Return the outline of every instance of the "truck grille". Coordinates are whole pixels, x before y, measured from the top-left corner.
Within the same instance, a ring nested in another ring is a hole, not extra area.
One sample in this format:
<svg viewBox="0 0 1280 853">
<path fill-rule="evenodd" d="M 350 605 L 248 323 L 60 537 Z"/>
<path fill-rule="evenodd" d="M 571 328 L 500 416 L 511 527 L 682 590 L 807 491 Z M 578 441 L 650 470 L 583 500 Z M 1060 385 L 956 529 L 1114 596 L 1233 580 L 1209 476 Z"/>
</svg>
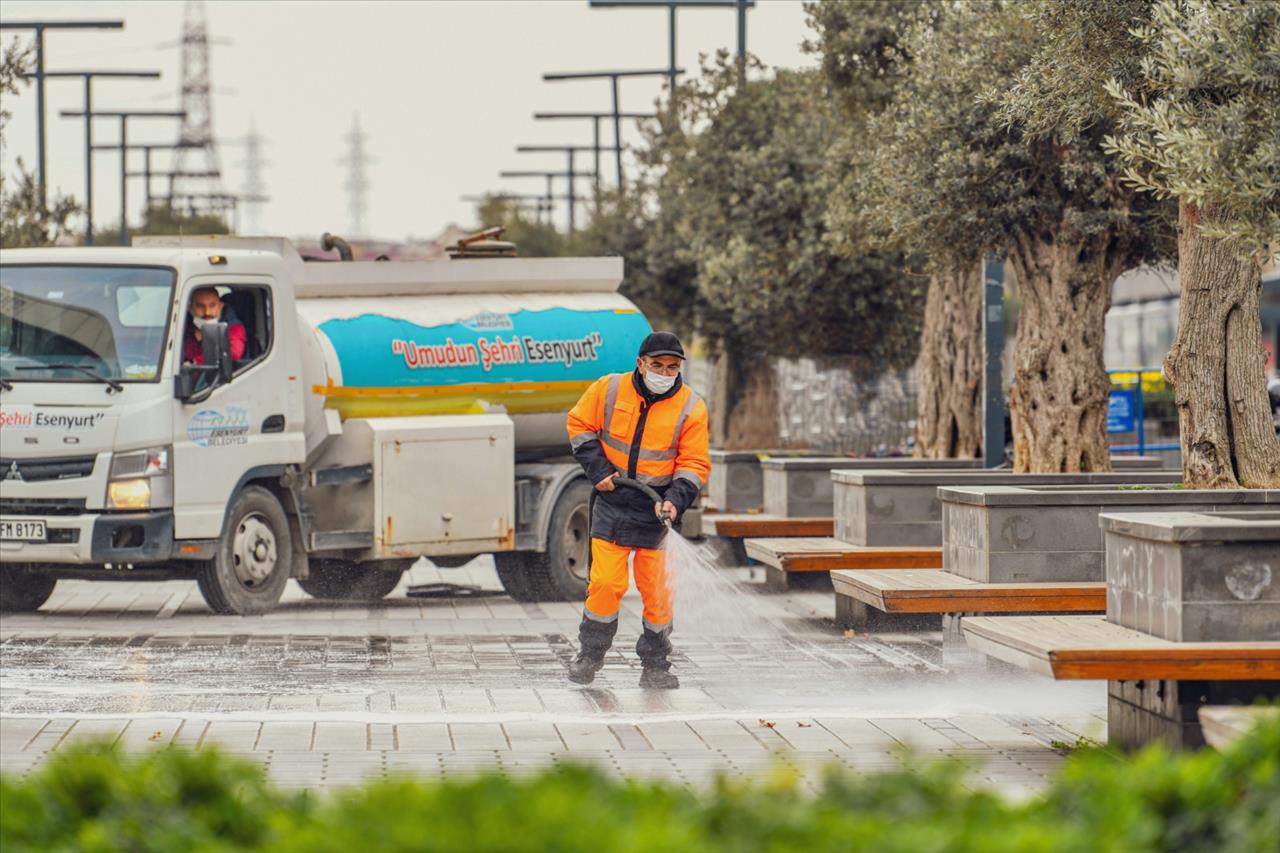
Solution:
<svg viewBox="0 0 1280 853">
<path fill-rule="evenodd" d="M 37 459 L 8 459 L 0 458 L 0 481 L 11 480 L 19 480 L 27 482 L 35 482 L 86 477 L 92 474 L 96 459 L 94 455 L 83 457 L 64 457 Z"/>
<path fill-rule="evenodd" d="M 86 499 L 26 498 L 15 499 L 9 498 L 0 498 L 0 514 L 7 515 L 31 515 L 60 516 L 79 515 L 84 513 L 86 509 Z"/>
</svg>

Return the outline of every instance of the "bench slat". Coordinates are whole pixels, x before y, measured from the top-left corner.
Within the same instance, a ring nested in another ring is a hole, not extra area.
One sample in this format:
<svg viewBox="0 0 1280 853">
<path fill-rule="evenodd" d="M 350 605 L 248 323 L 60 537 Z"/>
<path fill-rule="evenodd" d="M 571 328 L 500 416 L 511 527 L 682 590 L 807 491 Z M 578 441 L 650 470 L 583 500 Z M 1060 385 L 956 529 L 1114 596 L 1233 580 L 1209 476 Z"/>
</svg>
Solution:
<svg viewBox="0 0 1280 853">
<path fill-rule="evenodd" d="M 1018 583 L 985 584 L 940 570 L 924 571 L 858 570 L 833 572 L 832 578 L 837 594 L 847 595 L 887 613 L 954 613 L 1037 612 L 1046 613 L 1106 611 L 1106 584 L 1099 582 Z"/>
<path fill-rule="evenodd" d="M 745 541 L 747 555 L 767 565 L 789 572 L 863 568 L 926 569 L 940 568 L 942 561 L 941 547 L 921 546 L 885 547 L 852 545 L 830 537 L 811 538 L 752 538 Z"/>
<path fill-rule="evenodd" d="M 977 651 L 1027 669 L 1061 679 L 1127 680 L 1150 679 L 1191 680 L 1280 680 L 1280 642 L 1172 642 L 1110 623 L 1102 616 L 1031 616 L 1023 617 L 968 617 L 961 620 L 961 630 L 968 644 Z"/>
<path fill-rule="evenodd" d="M 732 538 L 769 537 L 830 537 L 834 532 L 834 522 L 832 517 L 800 517 L 792 518 L 760 514 L 708 514 L 702 518 L 706 534 Z"/>
</svg>

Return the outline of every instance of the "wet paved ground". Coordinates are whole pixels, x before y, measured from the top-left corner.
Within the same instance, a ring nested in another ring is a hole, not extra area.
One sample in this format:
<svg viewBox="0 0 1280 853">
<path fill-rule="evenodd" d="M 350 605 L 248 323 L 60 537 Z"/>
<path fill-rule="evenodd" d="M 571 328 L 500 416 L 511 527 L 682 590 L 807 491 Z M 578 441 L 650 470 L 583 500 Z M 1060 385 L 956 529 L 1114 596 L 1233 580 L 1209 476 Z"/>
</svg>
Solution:
<svg viewBox="0 0 1280 853">
<path fill-rule="evenodd" d="M 728 571 L 747 593 L 740 601 L 781 629 L 769 635 L 738 637 L 701 635 L 677 621 L 675 668 L 683 683 L 680 691 L 642 691 L 637 686 L 640 669 L 632 648 L 641 617 L 634 591 L 625 601 L 618 644 L 591 688 L 567 683 L 563 668 L 575 651 L 580 604 L 520 604 L 501 597 L 412 599 L 403 595 L 406 584 L 442 581 L 499 589 L 489 558 L 481 558 L 462 570 L 440 571 L 422 562 L 381 607 L 346 606 L 312 600 L 292 584 L 280 609 L 260 617 L 222 617 L 208 613 L 193 583 L 63 582 L 42 612 L 0 618 L 0 771 L 23 774 L 61 746 L 86 738 L 113 738 L 132 750 L 173 743 L 196 747 L 214 744 L 262 764 L 283 785 L 324 787 L 391 773 L 457 774 L 493 767 L 516 773 L 567 761 L 593 762 L 612 773 L 700 784 L 717 772 L 748 773 L 786 763 L 814 779 L 818 766 L 832 761 L 862 771 L 894 766 L 902 744 L 927 754 L 961 754 L 975 761 L 975 781 L 1021 795 L 1039 788 L 1062 757 L 1050 744 L 1104 736 L 1105 684 L 1056 684 L 1040 677 L 944 658 L 938 633 L 846 637 L 833 627 L 832 592 L 766 593 L 748 569 Z"/>
</svg>

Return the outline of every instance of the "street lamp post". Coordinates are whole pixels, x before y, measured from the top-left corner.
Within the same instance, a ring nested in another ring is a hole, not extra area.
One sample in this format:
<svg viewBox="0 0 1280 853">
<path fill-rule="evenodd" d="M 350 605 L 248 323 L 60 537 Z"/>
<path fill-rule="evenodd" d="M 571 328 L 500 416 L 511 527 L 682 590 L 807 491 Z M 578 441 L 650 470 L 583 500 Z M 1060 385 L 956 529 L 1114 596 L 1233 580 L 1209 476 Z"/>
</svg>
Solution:
<svg viewBox="0 0 1280 853">
<path fill-rule="evenodd" d="M 676 54 L 677 36 L 677 26 L 676 13 L 679 8 L 737 8 L 737 45 L 740 74 L 744 74 L 745 66 L 746 36 L 746 10 L 755 6 L 755 0 L 590 0 L 590 8 L 666 8 L 668 13 L 668 43 L 669 61 L 668 74 L 673 103 L 678 71 Z"/>
<path fill-rule="evenodd" d="M 82 117 L 88 122 L 98 117 L 119 118 L 120 128 L 118 148 L 121 162 L 120 177 L 121 214 L 120 231 L 121 245 L 128 245 L 127 212 L 127 177 L 128 123 L 130 118 L 183 118 L 186 112 L 180 111 L 142 110 L 128 111 L 101 111 L 86 110 L 82 111 L 63 111 L 59 114 L 63 117 Z"/>
<path fill-rule="evenodd" d="M 517 153 L 562 152 L 567 154 L 567 172 L 570 189 L 567 195 L 568 231 L 571 235 L 575 229 L 574 177 L 578 174 L 575 167 L 575 153 L 579 151 L 593 150 L 598 155 L 599 150 L 596 146 L 552 145 L 521 145 L 516 147 Z M 596 177 L 598 182 L 598 173 Z"/>
<path fill-rule="evenodd" d="M 549 199 L 553 198 L 553 180 L 558 177 L 567 178 L 567 190 L 565 196 L 566 200 L 577 199 L 573 182 L 574 178 L 589 177 L 594 177 L 594 173 L 586 172 L 551 171 L 533 170 L 513 170 L 500 172 L 499 176 L 503 178 L 542 178 L 546 179 L 547 192 L 546 197 Z M 572 233 L 572 225 L 569 232 Z"/>
<path fill-rule="evenodd" d="M 682 69 L 658 69 L 649 70 L 553 73 L 543 74 L 543 80 L 553 82 L 572 80 L 597 79 L 608 79 L 611 85 L 612 109 L 608 115 L 612 117 L 614 128 L 614 147 L 616 158 L 616 173 L 617 185 L 620 192 L 624 189 L 622 162 L 621 121 L 619 86 L 619 78 L 628 77 L 665 76 L 672 73 L 676 74 L 683 73 Z"/>
<path fill-rule="evenodd" d="M 96 78 L 121 79 L 156 79 L 160 77 L 160 71 L 110 71 L 78 70 L 74 71 L 54 71 L 44 72 L 44 78 L 83 78 L 84 112 L 93 113 L 92 96 L 92 81 Z M 85 245 L 93 245 L 93 163 L 92 152 L 94 148 L 91 121 L 85 121 L 86 222 Z"/>
<path fill-rule="evenodd" d="M 595 186 L 598 195 L 601 166 L 600 161 L 600 151 L 609 149 L 600 145 L 600 120 L 611 117 L 613 113 L 597 112 L 537 112 L 532 116 L 536 120 L 572 120 L 591 119 L 593 129 L 593 164 L 596 175 Z M 641 120 L 656 117 L 655 113 L 622 112 L 620 118 Z"/>
<path fill-rule="evenodd" d="M 0 21 L 0 30 L 11 29 L 32 31 L 35 48 L 35 68 L 30 77 L 36 81 L 37 143 L 37 179 L 39 203 L 42 211 L 47 207 L 47 184 L 44 79 L 51 75 L 44 70 L 44 34 L 48 30 L 123 29 L 125 23 L 120 20 L 65 20 L 61 21 Z"/>
</svg>

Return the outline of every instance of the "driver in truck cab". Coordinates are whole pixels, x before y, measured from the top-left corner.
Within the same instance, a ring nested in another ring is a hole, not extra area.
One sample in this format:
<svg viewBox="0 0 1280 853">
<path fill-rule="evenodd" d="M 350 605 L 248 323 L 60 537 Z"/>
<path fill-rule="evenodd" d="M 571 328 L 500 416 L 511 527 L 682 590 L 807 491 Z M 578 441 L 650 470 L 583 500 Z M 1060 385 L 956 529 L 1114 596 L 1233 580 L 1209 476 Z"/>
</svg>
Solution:
<svg viewBox="0 0 1280 853">
<path fill-rule="evenodd" d="M 230 307 L 225 305 L 215 287 L 209 286 L 198 288 L 192 292 L 188 318 L 185 327 L 182 358 L 184 362 L 203 364 L 202 323 L 227 322 L 232 362 L 243 359 L 248 339 L 246 328 Z"/>
<path fill-rule="evenodd" d="M 667 571 L 663 543 L 668 529 L 661 517 L 675 521 L 697 500 L 710 472 L 707 405 L 682 379 L 679 373 L 685 357 L 680 340 L 670 332 L 653 332 L 641 343 L 635 371 L 604 376 L 592 384 L 568 415 L 567 424 L 572 452 L 597 490 L 593 500 L 588 590 L 579 633 L 580 652 L 569 666 L 570 681 L 588 685 L 599 670 L 616 634 L 621 599 L 628 588 L 630 561 L 643 602 L 643 629 L 635 649 L 643 664 L 640 687 L 665 689 L 678 688 L 678 679 L 670 670 L 673 591 Z M 662 500 L 655 506 L 640 490 L 616 487 L 613 480 L 620 476 L 639 481 L 655 490 Z"/>
</svg>

